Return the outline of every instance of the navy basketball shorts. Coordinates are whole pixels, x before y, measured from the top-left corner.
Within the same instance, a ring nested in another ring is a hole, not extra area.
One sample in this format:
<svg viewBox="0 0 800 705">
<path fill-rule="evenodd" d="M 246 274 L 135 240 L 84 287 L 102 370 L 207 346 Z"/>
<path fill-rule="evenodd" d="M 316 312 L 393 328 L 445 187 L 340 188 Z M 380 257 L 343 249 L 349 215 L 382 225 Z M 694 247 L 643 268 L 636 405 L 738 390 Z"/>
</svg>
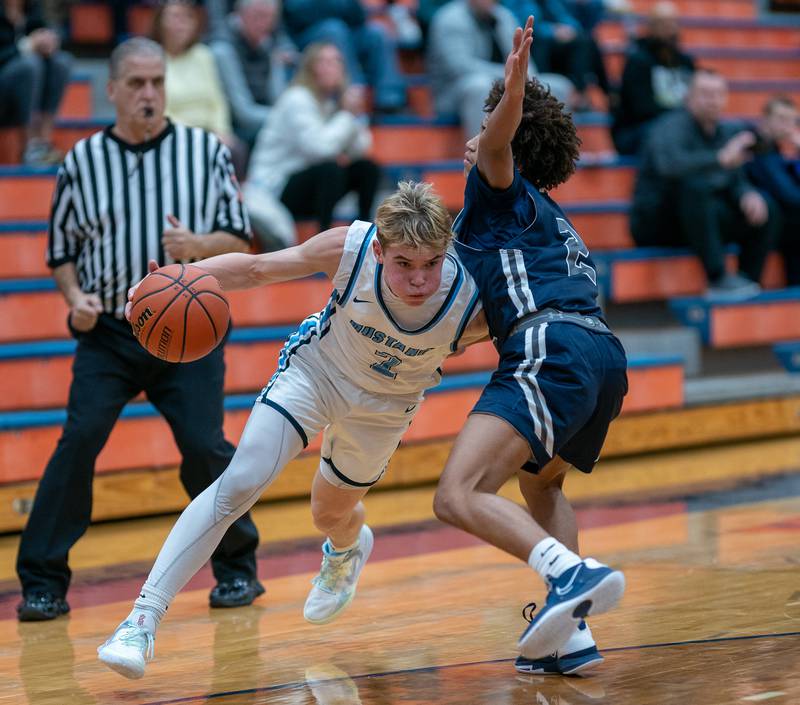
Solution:
<svg viewBox="0 0 800 705">
<path fill-rule="evenodd" d="M 533 457 L 522 468 L 535 474 L 557 455 L 585 473 L 591 472 L 600 454 L 610 423 L 619 413 L 627 390 L 626 357 L 622 345 L 613 334 L 589 330 L 580 325 L 568 322 L 545 322 L 515 334 L 506 340 L 500 352 L 500 364 L 471 412 L 497 416 L 512 425 L 529 443 Z"/>
</svg>

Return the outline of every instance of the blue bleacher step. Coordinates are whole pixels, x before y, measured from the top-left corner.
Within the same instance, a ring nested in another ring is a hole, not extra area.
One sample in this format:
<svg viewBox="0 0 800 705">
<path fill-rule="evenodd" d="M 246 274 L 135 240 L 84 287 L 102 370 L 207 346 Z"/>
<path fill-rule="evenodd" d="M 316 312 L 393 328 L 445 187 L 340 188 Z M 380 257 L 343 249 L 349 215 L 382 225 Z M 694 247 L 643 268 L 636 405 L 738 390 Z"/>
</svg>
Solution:
<svg viewBox="0 0 800 705">
<path fill-rule="evenodd" d="M 700 332 L 704 342 L 708 344 L 711 340 L 711 309 L 750 306 L 760 306 L 773 303 L 784 302 L 800 302 L 800 287 L 791 287 L 783 289 L 764 291 L 753 297 L 737 301 L 716 300 L 708 297 L 682 297 L 669 300 L 669 307 L 680 321 L 685 325 L 697 328 Z"/>
<path fill-rule="evenodd" d="M 752 399 L 779 398 L 800 393 L 800 376 L 782 372 L 759 372 L 750 374 L 742 373 L 723 375 L 710 375 L 686 380 L 684 384 L 685 402 L 687 407 L 713 403 L 737 402 Z"/>
</svg>

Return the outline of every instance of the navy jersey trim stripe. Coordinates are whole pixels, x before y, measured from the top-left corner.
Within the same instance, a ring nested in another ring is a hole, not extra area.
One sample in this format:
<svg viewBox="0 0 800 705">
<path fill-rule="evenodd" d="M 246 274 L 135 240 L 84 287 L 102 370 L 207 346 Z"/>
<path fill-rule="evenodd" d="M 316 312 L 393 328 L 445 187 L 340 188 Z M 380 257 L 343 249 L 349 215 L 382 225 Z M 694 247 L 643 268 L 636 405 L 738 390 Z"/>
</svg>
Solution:
<svg viewBox="0 0 800 705">
<path fill-rule="evenodd" d="M 261 398 L 260 401 L 264 404 L 273 408 L 287 419 L 297 432 L 302 441 L 304 448 L 308 446 L 309 442 L 306 434 L 302 427 L 292 414 L 279 404 L 267 398 Z"/>
<path fill-rule="evenodd" d="M 352 480 L 343 474 L 335 465 L 332 460 L 332 458 L 321 456 L 321 459 L 326 462 L 338 479 L 345 483 L 354 487 L 371 487 L 379 481 L 380 477 L 374 481 L 363 483 Z"/>
<path fill-rule="evenodd" d="M 380 263 L 376 266 L 374 286 L 377 300 L 385 316 L 397 330 L 406 335 L 416 335 L 426 332 L 438 323 L 447 313 L 452 306 L 464 281 L 464 272 L 461 263 L 448 252 L 445 257 L 456 265 L 456 277 L 445 300 L 437 312 L 430 321 L 419 328 L 413 330 L 402 327 L 394 318 L 386 305 L 382 295 L 381 279 L 382 267 Z"/>
<path fill-rule="evenodd" d="M 361 245 L 354 265 L 342 296 L 338 300 L 339 305 L 344 305 L 351 294 L 356 282 L 368 248 L 377 227 L 373 223 L 367 232 Z"/>
<path fill-rule="evenodd" d="M 553 457 L 554 437 L 553 420 L 546 401 L 536 378 L 546 358 L 546 334 L 548 323 L 544 322 L 541 326 L 525 330 L 525 351 L 526 359 L 522 361 L 513 375 L 519 385 L 527 402 L 529 412 L 534 423 L 534 433 L 539 439 L 549 457 Z"/>
</svg>

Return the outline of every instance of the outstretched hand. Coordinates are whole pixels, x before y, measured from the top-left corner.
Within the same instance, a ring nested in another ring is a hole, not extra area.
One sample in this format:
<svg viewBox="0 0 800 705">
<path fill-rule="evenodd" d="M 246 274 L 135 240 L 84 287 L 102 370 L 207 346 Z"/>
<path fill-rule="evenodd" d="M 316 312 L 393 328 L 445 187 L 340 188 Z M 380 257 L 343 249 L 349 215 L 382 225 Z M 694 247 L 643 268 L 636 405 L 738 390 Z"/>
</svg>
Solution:
<svg viewBox="0 0 800 705">
<path fill-rule="evenodd" d="M 530 50 L 533 39 L 533 29 L 534 17 L 529 15 L 524 28 L 518 27 L 515 31 L 512 48 L 505 65 L 505 73 L 504 80 L 506 92 L 518 95 L 524 94 L 529 62 Z"/>
</svg>

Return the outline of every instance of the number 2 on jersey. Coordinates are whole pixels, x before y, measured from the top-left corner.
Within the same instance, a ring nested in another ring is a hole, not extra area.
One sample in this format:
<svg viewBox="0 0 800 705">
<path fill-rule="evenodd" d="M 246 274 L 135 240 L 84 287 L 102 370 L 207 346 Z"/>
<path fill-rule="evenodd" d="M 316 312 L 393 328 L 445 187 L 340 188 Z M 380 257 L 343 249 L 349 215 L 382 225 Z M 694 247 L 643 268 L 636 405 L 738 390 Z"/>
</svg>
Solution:
<svg viewBox="0 0 800 705">
<path fill-rule="evenodd" d="M 593 267 L 584 261 L 589 255 L 588 249 L 576 231 L 570 226 L 568 222 L 561 218 L 556 218 L 557 223 L 560 233 L 566 236 L 564 244 L 567 250 L 567 260 L 568 276 L 573 276 L 584 274 L 596 285 L 596 273 Z"/>
</svg>

